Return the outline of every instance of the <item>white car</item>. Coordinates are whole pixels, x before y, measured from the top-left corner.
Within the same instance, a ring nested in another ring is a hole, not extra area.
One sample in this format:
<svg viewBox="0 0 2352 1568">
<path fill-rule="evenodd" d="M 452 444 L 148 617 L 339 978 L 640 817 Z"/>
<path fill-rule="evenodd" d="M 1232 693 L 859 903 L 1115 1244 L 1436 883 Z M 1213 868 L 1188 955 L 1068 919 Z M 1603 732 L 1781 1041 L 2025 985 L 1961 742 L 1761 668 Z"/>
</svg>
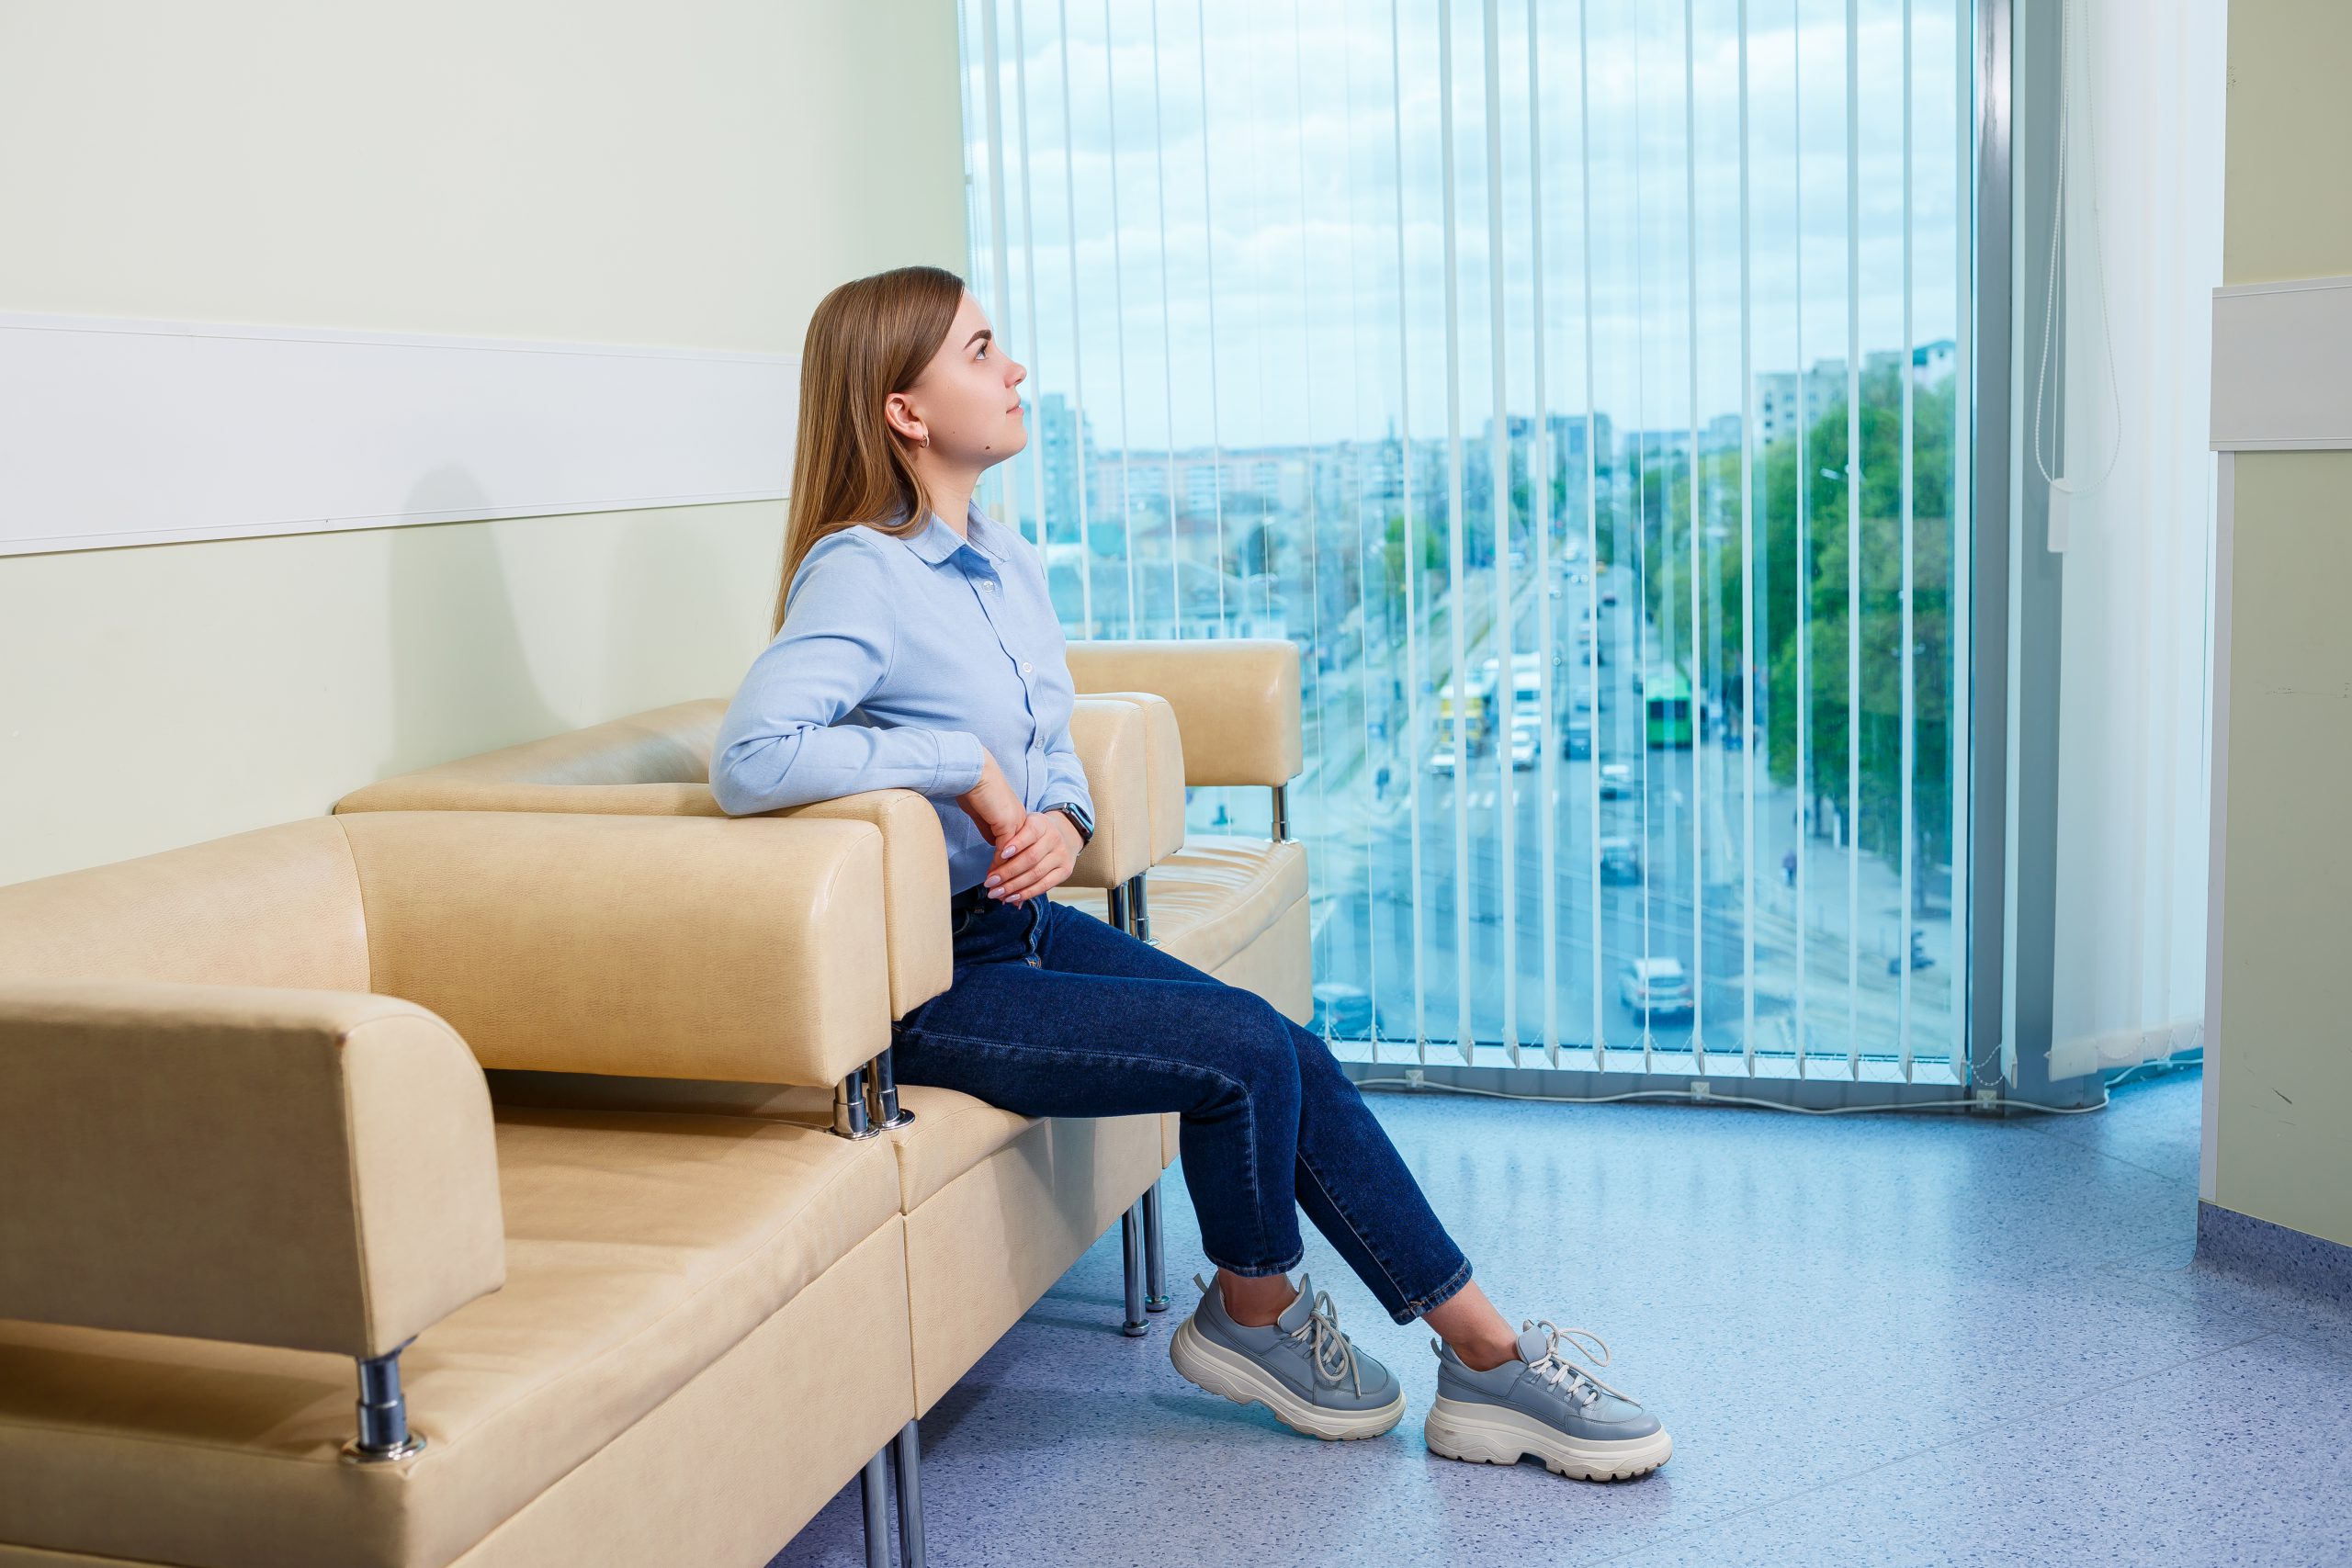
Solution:
<svg viewBox="0 0 2352 1568">
<path fill-rule="evenodd" d="M 1599 784 L 1600 796 L 1604 799 L 1630 798 L 1635 794 L 1635 783 L 1632 767 L 1625 762 L 1603 762 L 1599 771 Z"/>
<path fill-rule="evenodd" d="M 1514 726 L 1510 739 L 1510 750 L 1512 768 L 1517 769 L 1533 768 L 1536 764 L 1540 754 L 1540 738 L 1534 727 Z"/>
<path fill-rule="evenodd" d="M 1431 772 L 1451 776 L 1457 771 L 1457 754 L 1451 742 L 1443 742 L 1435 747 L 1429 756 L 1428 766 Z"/>
<path fill-rule="evenodd" d="M 1629 1010 L 1645 1017 L 1665 1014 L 1689 1015 L 1694 1007 L 1691 985 L 1679 959 L 1671 957 L 1653 957 L 1633 960 L 1621 971 L 1620 985 L 1621 1000 Z"/>
</svg>

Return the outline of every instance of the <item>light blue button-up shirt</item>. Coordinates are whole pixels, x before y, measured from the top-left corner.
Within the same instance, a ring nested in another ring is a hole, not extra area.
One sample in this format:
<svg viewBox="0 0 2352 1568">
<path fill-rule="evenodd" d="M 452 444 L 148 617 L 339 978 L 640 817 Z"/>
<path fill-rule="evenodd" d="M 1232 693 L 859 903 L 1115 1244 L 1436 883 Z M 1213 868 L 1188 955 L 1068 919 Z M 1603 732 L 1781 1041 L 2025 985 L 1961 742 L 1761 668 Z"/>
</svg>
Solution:
<svg viewBox="0 0 2352 1568">
<path fill-rule="evenodd" d="M 710 785 L 718 806 L 731 815 L 752 814 L 879 788 L 910 788 L 933 798 L 946 839 L 951 892 L 982 882 L 995 850 L 953 798 L 978 784 L 986 750 L 1032 812 L 1069 801 L 1094 810 L 1069 729 L 1074 694 L 1064 639 L 1037 552 L 1017 531 L 989 520 L 972 504 L 962 538 L 933 513 L 925 529 L 903 539 L 858 525 L 828 535 L 808 552 L 792 581 L 782 626 L 742 681 L 719 728 L 711 757 Z"/>
</svg>

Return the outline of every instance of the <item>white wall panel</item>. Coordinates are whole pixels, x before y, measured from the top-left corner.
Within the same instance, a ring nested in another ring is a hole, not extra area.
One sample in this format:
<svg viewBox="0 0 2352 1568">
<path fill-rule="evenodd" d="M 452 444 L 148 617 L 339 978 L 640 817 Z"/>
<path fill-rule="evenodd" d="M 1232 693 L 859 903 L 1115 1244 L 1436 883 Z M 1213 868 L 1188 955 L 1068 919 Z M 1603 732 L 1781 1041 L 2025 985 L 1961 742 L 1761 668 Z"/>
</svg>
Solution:
<svg viewBox="0 0 2352 1568">
<path fill-rule="evenodd" d="M 226 537 L 775 499 L 787 488 L 798 378 L 797 355 L 0 312 L 0 554 L 25 554 Z"/>
</svg>

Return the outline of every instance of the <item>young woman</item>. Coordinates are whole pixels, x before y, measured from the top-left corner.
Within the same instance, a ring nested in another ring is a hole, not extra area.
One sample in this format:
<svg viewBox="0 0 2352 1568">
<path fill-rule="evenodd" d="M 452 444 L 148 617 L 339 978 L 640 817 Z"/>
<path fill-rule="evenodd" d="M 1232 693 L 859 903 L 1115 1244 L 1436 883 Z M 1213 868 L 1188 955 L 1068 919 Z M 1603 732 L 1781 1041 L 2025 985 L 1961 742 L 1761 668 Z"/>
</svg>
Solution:
<svg viewBox="0 0 2352 1568">
<path fill-rule="evenodd" d="M 1425 1436 L 1433 1452 L 1505 1464 L 1533 1451 L 1555 1472 L 1600 1481 L 1644 1473 L 1668 1460 L 1672 1443 L 1657 1419 L 1568 1359 L 1569 1336 L 1603 1345 L 1582 1331 L 1528 1322 L 1515 1334 L 1487 1299 L 1380 1125 L 1322 1042 L 1251 992 L 1229 986 L 1046 894 L 1068 877 L 1091 825 L 1088 784 L 1068 735 L 1074 689 L 1042 564 L 1031 545 L 971 502 L 980 474 L 1025 447 L 1020 366 L 995 341 L 980 307 L 953 273 L 910 266 L 843 284 L 820 303 L 806 337 L 797 456 L 774 639 L 756 660 L 718 729 L 709 774 L 716 799 L 729 814 L 755 813 L 878 787 L 908 787 L 933 799 L 946 834 L 954 939 L 953 985 L 901 1019 L 893 1032 L 898 1080 L 954 1089 L 1024 1114 L 1067 1118 L 1181 1111 L 1182 1166 L 1216 1278 L 1170 1346 L 1178 1371 L 1209 1391 L 1265 1405 L 1288 1427 L 1323 1438 L 1376 1437 L 1401 1419 L 1407 1399 L 1395 1375 L 1348 1340 L 1329 1294 L 1288 1278 L 1301 1259 L 1300 1207 L 1398 1323 L 1427 1321 L 1441 1364 Z"/>
</svg>

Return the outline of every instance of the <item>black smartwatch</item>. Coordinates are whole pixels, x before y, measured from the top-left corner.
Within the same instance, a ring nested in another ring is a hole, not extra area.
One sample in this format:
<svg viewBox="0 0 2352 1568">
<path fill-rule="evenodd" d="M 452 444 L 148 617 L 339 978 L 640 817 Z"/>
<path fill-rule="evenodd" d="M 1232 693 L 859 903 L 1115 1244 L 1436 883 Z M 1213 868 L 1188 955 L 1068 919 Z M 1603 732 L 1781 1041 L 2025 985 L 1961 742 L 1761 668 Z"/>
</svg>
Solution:
<svg viewBox="0 0 2352 1568">
<path fill-rule="evenodd" d="M 1057 802 L 1047 806 L 1043 809 L 1062 811 L 1071 821 L 1080 833 L 1082 851 L 1091 840 L 1093 830 L 1093 823 L 1091 816 L 1084 807 L 1073 802 Z"/>
</svg>

